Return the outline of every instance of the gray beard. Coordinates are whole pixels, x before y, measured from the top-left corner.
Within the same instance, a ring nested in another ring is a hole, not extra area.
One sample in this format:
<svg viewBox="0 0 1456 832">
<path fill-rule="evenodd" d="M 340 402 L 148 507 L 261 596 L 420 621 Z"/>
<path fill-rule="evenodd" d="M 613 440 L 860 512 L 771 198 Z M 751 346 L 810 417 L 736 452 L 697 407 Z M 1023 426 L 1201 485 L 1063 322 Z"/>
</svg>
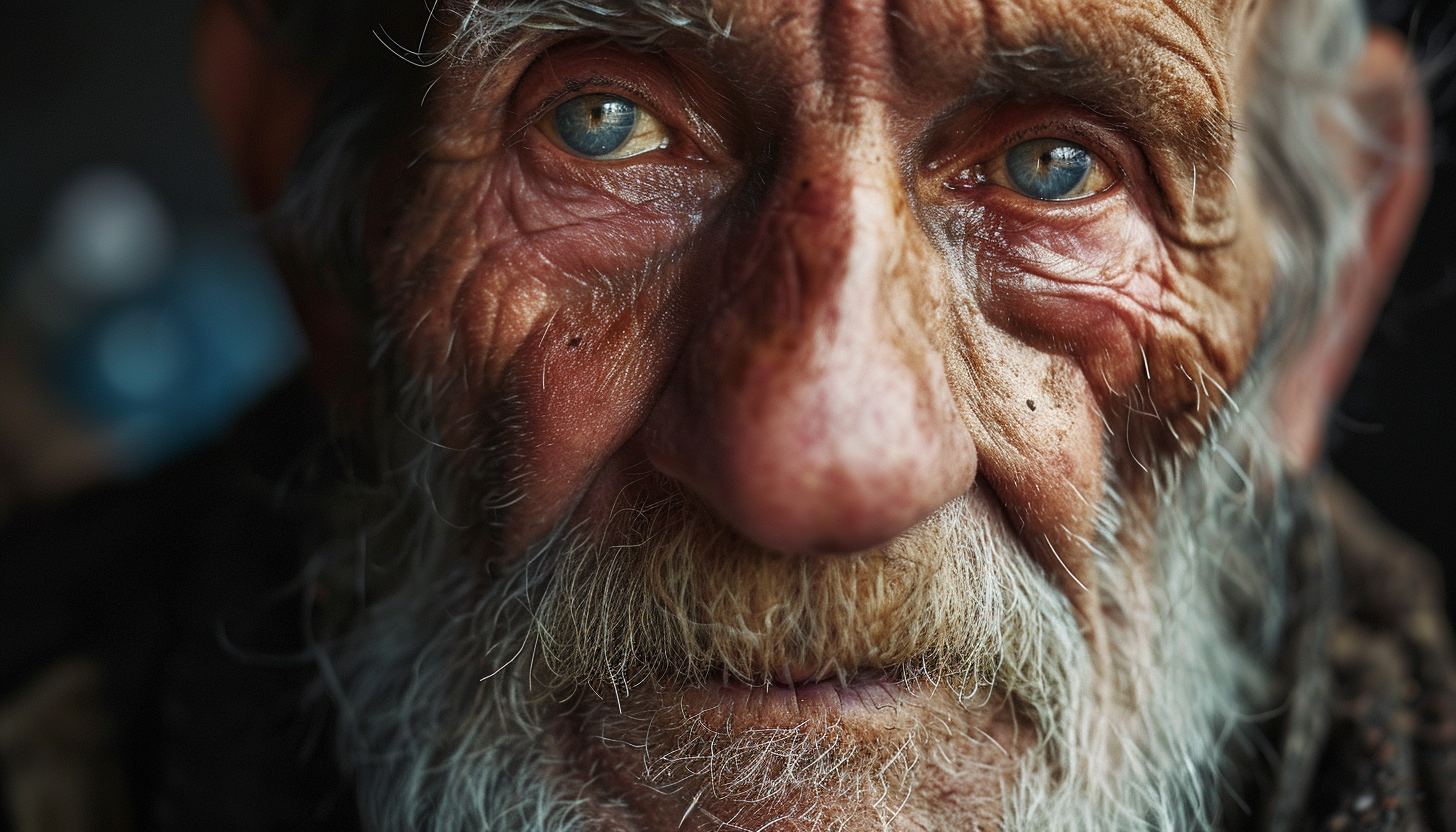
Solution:
<svg viewBox="0 0 1456 832">
<path fill-rule="evenodd" d="M 718 538 L 681 532 L 697 523 L 690 505 L 673 501 L 643 515 L 633 557 L 603 557 L 602 534 L 563 529 L 514 562 L 482 566 L 468 535 L 440 515 L 438 485 L 449 480 L 437 447 L 423 442 L 387 522 L 319 555 L 314 567 L 322 597 L 355 599 L 352 611 L 324 611 L 339 633 L 320 644 L 322 674 L 339 705 L 341 757 L 357 778 L 365 827 L 380 830 L 572 830 L 602 827 L 613 808 L 594 798 L 590 775 L 572 771 L 557 742 L 563 718 L 591 719 L 605 740 L 643 745 L 644 775 L 654 789 L 692 799 L 706 789 L 728 801 L 793 807 L 799 828 L 849 828 L 835 807 L 862 800 L 853 828 L 891 828 L 929 758 L 944 753 L 929 730 L 886 750 L 857 747 L 826 727 L 809 737 L 725 731 L 688 723 L 654 737 L 633 731 L 643 721 L 613 718 L 632 691 L 664 684 L 691 685 L 719 672 L 748 682 L 783 660 L 822 659 L 824 673 L 852 672 L 851 659 L 876 649 L 903 684 L 947 685 L 968 709 L 1003 696 L 1030 718 L 1039 741 L 1021 759 L 1000 811 L 1005 830 L 1213 829 L 1221 825 L 1230 743 L 1245 738 L 1277 692 L 1272 668 L 1282 629 L 1285 554 L 1301 497 L 1285 481 L 1277 450 L 1250 400 L 1231 409 L 1188 462 L 1153 472 L 1158 482 L 1154 525 L 1138 544 L 1115 493 L 1102 496 L 1095 563 L 1098 597 L 1110 629 L 1100 651 L 1089 644 L 1065 597 L 998 519 L 957 502 L 927 520 L 928 538 L 952 552 L 933 573 L 918 573 L 887 600 L 909 611 L 915 635 L 878 644 L 835 597 L 835 581 L 812 563 L 746 556 L 706 561 L 747 565 L 732 574 L 690 568 Z M 771 626 L 695 630 L 691 622 L 733 620 L 739 593 L 708 595 L 707 587 L 757 580 L 821 590 L 785 593 Z M 1131 548 L 1150 541 L 1152 570 L 1140 569 Z M 841 570 L 880 569 L 882 562 L 858 560 Z M 817 618 L 835 608 L 842 617 L 829 627 Z"/>
</svg>

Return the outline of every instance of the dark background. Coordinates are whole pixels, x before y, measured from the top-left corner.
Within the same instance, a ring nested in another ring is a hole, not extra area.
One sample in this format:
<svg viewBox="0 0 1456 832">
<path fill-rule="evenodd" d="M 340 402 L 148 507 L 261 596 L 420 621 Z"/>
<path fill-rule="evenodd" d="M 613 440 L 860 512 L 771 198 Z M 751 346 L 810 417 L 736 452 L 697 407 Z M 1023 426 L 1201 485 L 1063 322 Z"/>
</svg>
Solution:
<svg viewBox="0 0 1456 832">
<path fill-rule="evenodd" d="M 0 14 L 0 265 L 14 257 L 38 231 L 49 196 L 72 174 L 93 163 L 119 163 L 143 175 L 181 218 L 242 221 L 238 199 L 195 98 L 190 75 L 190 39 L 198 0 L 69 0 L 63 3 L 8 2 Z"/>
<path fill-rule="evenodd" d="M 197 0 L 71 0 L 65 3 L 31 2 L 8 3 L 0 17 L 0 274 L 35 239 L 50 195 L 74 172 L 98 161 L 124 164 L 148 180 L 181 220 L 248 225 L 193 94 L 189 72 L 189 40 Z M 1456 86 L 1451 82 L 1456 56 L 1456 19 L 1445 2 L 1374 2 L 1372 15 L 1408 33 L 1427 67 L 1436 116 L 1436 169 L 1433 194 L 1411 254 L 1351 388 L 1332 423 L 1332 462 L 1391 519 L 1436 552 L 1447 566 L 1448 587 L 1456 576 L 1456 419 L 1456 264 Z"/>
<path fill-rule="evenodd" d="M 1456 254 L 1456 82 L 1456 11 L 1449 0 L 1380 2 L 1369 3 L 1373 17 L 1406 33 L 1425 69 L 1433 112 L 1435 169 L 1430 200 L 1409 255 L 1349 390 L 1330 422 L 1330 449 L 1335 468 L 1347 477 L 1391 520 L 1436 553 L 1445 567 L 1449 611 L 1456 607 L 1456 446 Z"/>
</svg>

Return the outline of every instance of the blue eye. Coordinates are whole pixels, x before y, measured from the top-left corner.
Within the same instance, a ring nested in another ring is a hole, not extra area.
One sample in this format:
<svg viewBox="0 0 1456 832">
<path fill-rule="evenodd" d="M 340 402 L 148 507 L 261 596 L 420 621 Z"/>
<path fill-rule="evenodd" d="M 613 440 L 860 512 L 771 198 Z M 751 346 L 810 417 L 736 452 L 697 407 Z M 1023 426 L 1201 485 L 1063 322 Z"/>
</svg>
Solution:
<svg viewBox="0 0 1456 832">
<path fill-rule="evenodd" d="M 583 156 L 590 157 L 607 156 L 622 147 L 633 134 L 638 114 L 637 106 L 626 99 L 611 95 L 585 95 L 569 100 L 555 109 L 555 130 L 567 148 Z"/>
<path fill-rule="evenodd" d="M 663 123 L 645 109 L 624 97 L 608 94 L 587 94 L 570 99 L 557 106 L 538 123 L 541 130 L 556 144 L 574 155 L 595 161 L 621 160 L 668 147 L 669 132 Z"/>
<path fill-rule="evenodd" d="M 1074 199 L 1099 192 L 1111 184 L 1111 178 L 1098 158 L 1082 145 L 1064 139 L 1047 138 L 1028 141 L 1017 145 L 1006 152 L 1004 159 L 1005 170 L 1011 186 L 1020 193 L 1039 200 L 1065 200 Z"/>
</svg>

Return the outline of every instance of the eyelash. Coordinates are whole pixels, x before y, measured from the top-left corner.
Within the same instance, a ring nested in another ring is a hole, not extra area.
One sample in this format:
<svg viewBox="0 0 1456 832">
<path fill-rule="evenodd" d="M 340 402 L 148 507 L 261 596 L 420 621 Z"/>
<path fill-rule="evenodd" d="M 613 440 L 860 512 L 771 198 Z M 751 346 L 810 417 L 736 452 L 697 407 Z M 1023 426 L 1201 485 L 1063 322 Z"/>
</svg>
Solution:
<svg viewBox="0 0 1456 832">
<path fill-rule="evenodd" d="M 597 93 L 616 95 L 629 100 L 655 115 L 663 111 L 660 103 L 644 90 L 608 76 L 593 75 L 585 78 L 568 78 L 557 88 L 531 109 L 515 132 L 523 133 L 557 106 L 572 97 L 579 95 Z"/>
</svg>

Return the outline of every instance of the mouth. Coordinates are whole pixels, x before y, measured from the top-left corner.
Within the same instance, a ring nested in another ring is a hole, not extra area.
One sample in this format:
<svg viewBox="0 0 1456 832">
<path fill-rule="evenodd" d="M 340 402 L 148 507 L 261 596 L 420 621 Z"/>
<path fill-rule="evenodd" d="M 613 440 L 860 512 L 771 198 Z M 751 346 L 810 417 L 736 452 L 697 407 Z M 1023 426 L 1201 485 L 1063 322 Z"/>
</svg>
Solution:
<svg viewBox="0 0 1456 832">
<path fill-rule="evenodd" d="M 814 678 L 806 676 L 779 675 L 756 684 L 732 679 L 715 679 L 700 686 L 677 690 L 685 711 L 700 713 L 707 721 L 745 728 L 791 728 L 808 724 L 870 726 L 876 723 L 894 723 L 901 714 L 902 709 L 925 705 L 932 694 L 914 690 L 884 670 L 861 671 L 847 677 Z"/>
</svg>

